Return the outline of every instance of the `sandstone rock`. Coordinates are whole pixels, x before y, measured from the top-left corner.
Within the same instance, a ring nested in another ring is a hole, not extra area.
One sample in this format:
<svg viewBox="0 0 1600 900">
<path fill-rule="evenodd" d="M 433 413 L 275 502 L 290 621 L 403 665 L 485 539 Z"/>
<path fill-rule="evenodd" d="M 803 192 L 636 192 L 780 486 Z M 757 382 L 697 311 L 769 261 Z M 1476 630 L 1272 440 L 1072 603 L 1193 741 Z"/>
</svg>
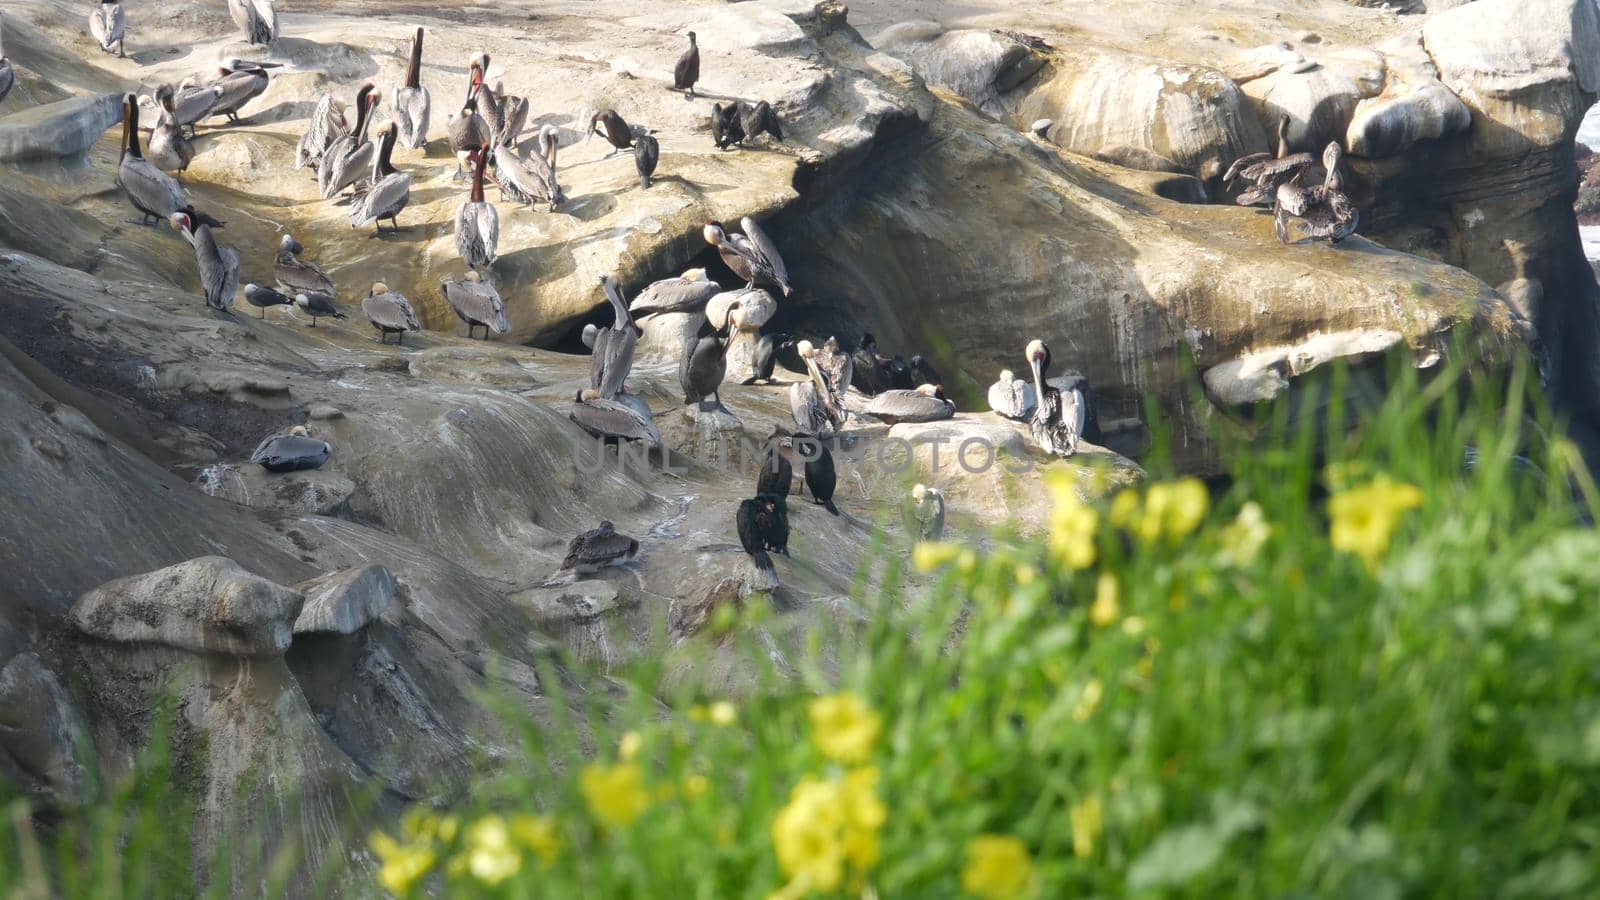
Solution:
<svg viewBox="0 0 1600 900">
<path fill-rule="evenodd" d="M 676 367 L 684 357 L 706 319 L 704 311 L 656 314 L 636 321 L 643 332 L 636 346 L 635 365 L 662 365 Z"/>
<path fill-rule="evenodd" d="M 944 32 L 937 23 L 919 21 L 903 23 L 886 29 L 877 36 L 875 45 L 908 60 L 929 84 L 968 98 L 984 110 L 998 115 L 1002 112 L 999 95 L 1020 85 L 1039 71 L 1045 63 L 1044 57 L 1010 38 L 991 31 L 963 30 Z"/>
<path fill-rule="evenodd" d="M 121 119 L 121 97 L 117 94 L 101 94 L 92 96 L 76 97 L 27 109 L 0 118 L 0 161 L 15 162 L 73 156 L 84 152 Z"/>
<path fill-rule="evenodd" d="M 442 381 L 451 381 L 505 388 L 513 390 L 525 390 L 536 386 L 536 380 L 516 356 L 495 347 L 489 342 L 483 342 L 485 346 L 451 347 L 430 348 L 411 354 L 408 358 L 410 370 L 413 376 Z"/>
<path fill-rule="evenodd" d="M 1288 388 L 1291 379 L 1336 359 L 1356 359 L 1363 355 L 1380 353 L 1403 340 L 1401 332 L 1379 329 L 1358 329 L 1342 332 L 1314 335 L 1294 345 L 1268 348 L 1238 359 L 1228 361 L 1204 370 L 1203 377 L 1208 392 L 1216 402 L 1232 405 L 1244 405 L 1271 400 Z M 1433 354 L 1422 357 L 1430 363 L 1438 357 Z"/>
<path fill-rule="evenodd" d="M 1356 107 L 1346 133 L 1344 145 L 1352 155 L 1370 157 L 1390 156 L 1403 151 L 1422 140 L 1434 140 L 1467 130 L 1471 123 L 1471 113 L 1458 97 L 1440 82 L 1431 80 L 1418 84 L 1402 85 L 1377 97 L 1360 100 Z"/>
<path fill-rule="evenodd" d="M 617 606 L 619 593 L 616 586 L 604 580 L 592 579 L 565 585 L 531 587 L 508 596 L 511 602 L 529 608 L 536 620 L 546 626 L 568 625 L 574 622 L 598 618 Z"/>
<path fill-rule="evenodd" d="M 83 764 L 90 759 L 87 724 L 56 676 L 30 651 L 13 657 L 0 671 L 0 772 L 5 772 L 7 759 L 23 778 L 23 785 L 64 805 L 75 806 L 88 802 L 92 795 L 92 777 Z"/>
<path fill-rule="evenodd" d="M 290 643 L 294 618 L 300 613 L 302 595 L 247 572 L 231 559 L 215 556 L 198 558 L 153 572 L 114 580 L 81 596 L 71 611 L 71 623 L 82 633 L 98 640 L 123 644 L 156 644 L 196 653 L 265 658 L 280 656 Z"/>
<path fill-rule="evenodd" d="M 355 484 L 346 476 L 328 468 L 284 473 L 270 473 L 258 465 L 246 464 L 216 464 L 203 469 L 194 483 L 205 494 L 252 508 L 322 515 L 336 515 L 343 512 L 355 490 Z"/>
<path fill-rule="evenodd" d="M 382 615 L 395 598 L 396 584 L 393 574 L 382 565 L 375 564 L 334 571 L 294 586 L 306 598 L 292 629 L 296 635 L 325 633 L 349 635 L 355 633 Z"/>
</svg>

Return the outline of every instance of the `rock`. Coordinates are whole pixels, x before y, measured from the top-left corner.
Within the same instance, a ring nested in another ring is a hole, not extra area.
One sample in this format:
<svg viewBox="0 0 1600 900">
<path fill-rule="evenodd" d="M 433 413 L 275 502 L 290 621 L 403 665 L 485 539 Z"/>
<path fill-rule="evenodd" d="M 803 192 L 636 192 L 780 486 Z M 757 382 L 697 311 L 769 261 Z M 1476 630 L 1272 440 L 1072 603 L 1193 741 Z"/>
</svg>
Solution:
<svg viewBox="0 0 1600 900">
<path fill-rule="evenodd" d="M 565 585 L 532 587 L 513 594 L 507 598 L 513 603 L 529 608 L 537 621 L 546 627 L 570 625 L 574 622 L 598 618 L 617 606 L 619 595 L 617 587 L 606 580 L 581 580 Z"/>
<path fill-rule="evenodd" d="M 307 409 L 307 414 L 310 419 L 317 421 L 329 421 L 344 418 L 344 412 L 337 407 L 327 404 L 312 404 Z"/>
<path fill-rule="evenodd" d="M 379 617 L 390 605 L 396 595 L 396 582 L 391 572 L 382 565 L 373 564 L 340 570 L 297 584 L 294 588 L 306 598 L 299 614 L 294 623 L 293 631 L 296 635 L 324 633 L 349 635 L 355 633 Z"/>
<path fill-rule="evenodd" d="M 0 161 L 17 162 L 75 156 L 87 150 L 110 128 L 122 119 L 121 95 L 109 94 L 76 97 L 26 109 L 0 118 Z"/>
<path fill-rule="evenodd" d="M 1399 91 L 1361 100 L 1357 105 L 1345 135 L 1345 146 L 1352 155 L 1371 157 L 1389 156 L 1405 151 L 1420 140 L 1434 140 L 1464 131 L 1471 125 L 1471 113 L 1457 96 L 1436 79 L 1417 84 L 1401 85 Z"/>
<path fill-rule="evenodd" d="M 31 651 L 14 656 L 0 671 L 0 773 L 13 768 L 22 786 L 66 806 L 87 804 L 92 796 L 91 772 L 86 771 L 82 762 L 90 758 L 89 730 L 81 714 L 57 678 Z"/>
<path fill-rule="evenodd" d="M 1295 345 L 1272 347 L 1206 369 L 1202 374 L 1208 392 L 1215 401 L 1227 405 L 1246 405 L 1272 400 L 1288 388 L 1291 379 L 1337 359 L 1354 360 L 1366 355 L 1380 353 L 1402 341 L 1405 336 L 1397 331 L 1378 329 L 1357 329 L 1348 331 L 1314 335 Z M 1430 364 L 1438 359 L 1436 351 L 1418 360 Z"/>
<path fill-rule="evenodd" d="M 763 288 L 720 293 L 707 304 L 706 317 L 715 324 L 724 321 L 731 303 L 737 301 L 740 306 L 733 318 L 734 330 L 727 352 L 727 371 L 725 382 L 742 382 L 754 376 L 754 354 L 762 326 L 777 312 L 777 300 Z"/>
<path fill-rule="evenodd" d="M 230 558 L 214 556 L 198 558 L 146 574 L 117 579 L 82 595 L 71 610 L 70 621 L 83 635 L 118 644 L 156 644 L 196 653 L 265 658 L 280 656 L 291 642 L 292 626 L 304 600 L 299 593 L 247 572 Z"/>
<path fill-rule="evenodd" d="M 282 473 L 270 473 L 257 464 L 216 464 L 202 469 L 194 484 L 205 494 L 252 508 L 321 515 L 338 515 L 344 512 L 351 497 L 355 492 L 355 484 L 346 476 L 328 468 Z"/>
<path fill-rule="evenodd" d="M 698 633 L 710 624 L 720 609 L 728 608 L 735 614 L 743 610 L 745 600 L 753 590 L 771 590 L 778 587 L 776 580 L 760 576 L 757 583 L 752 583 L 747 573 L 746 577 L 724 577 L 700 590 L 690 592 L 686 597 L 673 603 L 668 613 L 668 627 L 673 638 L 681 639 Z M 750 573 L 755 573 L 754 566 L 746 566 Z"/>
<path fill-rule="evenodd" d="M 407 357 L 412 376 L 441 381 L 451 381 L 505 388 L 513 390 L 527 390 L 537 385 L 536 380 L 516 356 L 495 347 L 489 341 L 480 347 L 438 347 L 418 351 Z"/>
<path fill-rule="evenodd" d="M 697 337 L 702 324 L 706 322 L 706 316 L 702 311 L 657 314 L 640 319 L 636 322 L 643 332 L 636 346 L 635 355 L 636 364 L 651 365 L 668 365 L 676 369 Z"/>
<path fill-rule="evenodd" d="M 1045 63 L 1044 56 L 1008 37 L 991 31 L 963 30 L 944 32 L 936 22 L 906 22 L 886 29 L 878 35 L 875 43 L 879 48 L 906 59 L 930 85 L 947 90 L 969 99 L 986 111 L 996 114 L 1001 112 L 999 95 L 1015 88 L 1037 73 Z"/>
</svg>

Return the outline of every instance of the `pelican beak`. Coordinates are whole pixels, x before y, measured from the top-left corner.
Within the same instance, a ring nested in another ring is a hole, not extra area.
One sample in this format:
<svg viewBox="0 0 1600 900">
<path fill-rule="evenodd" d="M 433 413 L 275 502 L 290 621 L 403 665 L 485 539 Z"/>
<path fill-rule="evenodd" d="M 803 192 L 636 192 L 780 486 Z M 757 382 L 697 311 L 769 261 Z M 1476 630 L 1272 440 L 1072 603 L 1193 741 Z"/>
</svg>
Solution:
<svg viewBox="0 0 1600 900">
<path fill-rule="evenodd" d="M 1029 364 L 1032 371 L 1037 396 L 1043 398 L 1043 372 L 1042 368 L 1043 360 L 1042 354 L 1030 355 Z"/>
</svg>

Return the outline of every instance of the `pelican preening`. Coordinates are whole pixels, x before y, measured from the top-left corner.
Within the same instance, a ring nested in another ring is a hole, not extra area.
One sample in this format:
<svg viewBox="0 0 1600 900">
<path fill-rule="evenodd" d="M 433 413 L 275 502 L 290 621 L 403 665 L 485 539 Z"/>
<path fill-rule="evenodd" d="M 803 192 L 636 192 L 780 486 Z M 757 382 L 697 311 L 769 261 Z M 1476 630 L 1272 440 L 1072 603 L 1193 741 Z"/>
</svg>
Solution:
<svg viewBox="0 0 1600 900">
<path fill-rule="evenodd" d="M 1290 243 L 1286 216 L 1294 216 L 1303 220 L 1303 237 L 1293 243 L 1323 239 L 1336 244 L 1353 234 L 1359 221 L 1358 210 L 1343 190 L 1343 180 L 1338 168 L 1343 150 L 1337 142 L 1330 142 L 1325 148 L 1322 161 L 1326 174 L 1322 184 L 1304 188 L 1298 183 L 1304 169 L 1287 182 L 1279 185 L 1276 190 L 1274 209 L 1276 232 L 1281 242 Z"/>
<path fill-rule="evenodd" d="M 403 333 L 421 331 L 416 312 L 406 297 L 392 290 L 382 282 L 375 282 L 369 291 L 369 295 L 362 301 L 362 310 L 372 324 L 380 333 L 380 343 L 386 343 L 387 334 L 393 333 L 397 334 L 397 345 L 403 345 Z"/>
<path fill-rule="evenodd" d="M 629 312 L 636 318 L 668 313 L 703 311 L 712 298 L 723 291 L 717 282 L 709 280 L 704 268 L 694 268 L 685 271 L 681 276 L 658 280 L 647 286 L 634 297 L 629 306 Z"/>
<path fill-rule="evenodd" d="M 892 425 L 902 422 L 929 422 L 953 418 L 955 411 L 954 403 L 945 398 L 941 387 L 931 384 L 924 384 L 912 390 L 891 389 L 883 392 L 872 398 L 864 409 L 865 413 Z"/>
<path fill-rule="evenodd" d="M 810 341 L 801 340 L 797 346 L 797 350 L 807 370 L 809 379 L 790 385 L 789 396 L 791 410 L 798 432 L 818 436 L 837 432 L 845 422 L 845 414 L 842 408 L 835 404 L 833 389 L 817 363 L 817 351 Z"/>
<path fill-rule="evenodd" d="M 174 112 L 173 91 L 170 85 L 162 85 L 157 89 L 158 119 L 157 125 L 152 129 L 148 143 L 148 160 L 164 172 L 185 171 L 195 155 L 195 149 L 191 141 L 185 136 Z"/>
<path fill-rule="evenodd" d="M 505 334 L 510 330 L 503 300 L 493 285 L 483 281 L 479 272 L 470 269 L 462 280 L 445 280 L 440 283 L 445 298 L 458 317 L 469 326 L 468 338 L 472 338 L 475 327 L 485 327 L 485 341 L 491 331 L 496 334 Z"/>
<path fill-rule="evenodd" d="M 745 279 L 747 289 L 754 288 L 758 282 L 775 285 L 786 297 L 793 293 L 784 262 L 775 245 L 762 229 L 750 217 L 743 217 L 740 222 L 745 235 L 730 234 L 717 222 L 708 222 L 703 229 L 704 240 L 717 249 L 724 263 L 738 276 Z"/>
<path fill-rule="evenodd" d="M 991 409 L 1006 418 L 1018 421 L 1027 421 L 1036 406 L 1034 388 L 1025 380 L 1016 378 L 1013 372 L 1008 369 L 1000 371 L 999 380 L 989 387 L 987 397 Z"/>
<path fill-rule="evenodd" d="M 170 227 L 182 234 L 193 246 L 203 295 L 208 306 L 220 310 L 227 310 L 232 306 L 240 281 L 240 260 L 237 252 L 216 242 L 210 225 L 197 222 L 189 212 L 175 212 L 169 218 Z"/>
<path fill-rule="evenodd" d="M 695 32 L 689 30 L 687 34 L 689 46 L 678 59 L 674 69 L 674 90 L 684 91 L 687 99 L 695 98 L 694 84 L 699 80 L 700 70 L 700 56 Z"/>
<path fill-rule="evenodd" d="M 270 307 L 279 305 L 288 306 L 295 306 L 295 300 L 271 288 L 250 283 L 245 285 L 244 292 L 246 302 L 260 310 L 260 318 L 265 319 L 265 310 Z"/>
<path fill-rule="evenodd" d="M 431 107 L 431 100 L 428 90 L 420 84 L 421 61 L 423 48 L 424 28 L 418 27 L 412 42 L 407 72 L 404 84 L 395 90 L 393 96 L 394 120 L 399 132 L 399 142 L 408 149 L 421 149 L 426 143 Z"/>
<path fill-rule="evenodd" d="M 770 384 L 776 367 L 776 355 L 780 350 L 789 349 L 796 345 L 791 334 L 785 333 L 773 333 L 763 335 L 759 338 L 752 356 L 752 374 L 745 384 L 763 381 Z"/>
<path fill-rule="evenodd" d="M 334 283 L 324 270 L 315 264 L 301 259 L 299 255 L 305 248 L 290 235 L 286 233 L 280 240 L 274 264 L 274 276 L 279 286 L 292 293 L 335 297 L 337 293 Z M 333 315 L 333 313 L 322 313 L 322 315 Z"/>
<path fill-rule="evenodd" d="M 911 502 L 907 518 L 907 528 L 915 539 L 923 541 L 940 541 L 943 536 L 945 513 L 945 502 L 942 492 L 937 489 L 918 483 L 913 488 L 910 496 Z"/>
<path fill-rule="evenodd" d="M 347 315 L 338 310 L 333 295 L 317 292 L 302 292 L 295 295 L 295 306 L 308 314 L 312 318 L 311 327 L 316 327 L 317 319 L 321 317 L 332 317 L 336 319 L 346 319 Z"/>
<path fill-rule="evenodd" d="M 345 114 L 340 110 L 332 92 L 321 95 L 308 121 L 306 130 L 298 143 L 293 168 L 298 169 L 318 163 L 329 146 L 341 135 L 348 131 L 349 127 Z"/>
<path fill-rule="evenodd" d="M 1030 429 L 1037 444 L 1046 451 L 1067 458 L 1075 453 L 1081 438 L 1096 443 L 1101 441 L 1093 400 L 1086 380 L 1078 380 L 1062 389 L 1046 381 L 1052 358 L 1049 347 L 1040 340 L 1034 339 L 1025 347 L 1025 355 L 1033 375 L 1036 406 L 1030 419 Z"/>
<path fill-rule="evenodd" d="M 113 0 L 102 0 L 96 6 L 89 19 L 90 32 L 103 52 L 110 53 L 114 52 L 120 58 L 124 57 L 124 43 L 126 24 L 124 11 L 120 2 Z"/>
<path fill-rule="evenodd" d="M 143 216 L 140 225 L 169 219 L 173 214 L 190 206 L 188 196 L 180 184 L 142 156 L 138 133 L 138 102 L 132 93 L 124 96 L 123 148 L 119 162 L 117 180 L 132 204 Z"/>
<path fill-rule="evenodd" d="M 1283 114 L 1279 120 L 1277 132 L 1278 142 L 1276 153 L 1262 153 L 1250 154 L 1235 161 L 1224 174 L 1224 184 L 1230 184 L 1237 179 L 1244 179 L 1252 184 L 1234 200 L 1240 206 L 1262 206 L 1274 204 L 1276 187 L 1293 179 L 1304 169 L 1314 164 L 1315 160 L 1310 153 L 1289 154 L 1288 135 L 1291 118 Z"/>
<path fill-rule="evenodd" d="M 253 453 L 250 461 L 273 473 L 315 469 L 321 467 L 331 455 L 331 447 L 328 442 L 311 437 L 308 428 L 297 424 L 286 434 L 274 434 L 263 440 Z"/>
<path fill-rule="evenodd" d="M 558 182 L 552 162 L 556 138 L 553 129 L 540 131 L 538 142 L 542 153 L 520 153 L 510 146 L 498 144 L 493 147 L 491 157 L 495 167 L 494 178 L 504 197 L 530 207 L 540 203 L 548 204 L 549 211 L 554 212 L 567 198 Z"/>
<path fill-rule="evenodd" d="M 217 97 L 207 116 L 226 116 L 230 122 L 238 122 L 238 111 L 250 101 L 264 93 L 269 84 L 270 77 L 268 69 L 281 67 L 279 63 L 247 61 L 234 58 L 219 67 L 219 75 L 212 85 L 217 91 Z"/>
<path fill-rule="evenodd" d="M 680 364 L 680 385 L 683 389 L 685 406 L 698 404 L 704 410 L 706 397 L 713 398 L 716 408 L 722 408 L 719 390 L 726 373 L 726 354 L 737 312 L 742 305 L 737 300 L 730 303 L 722 323 L 710 334 L 702 337 L 688 346 Z"/>
<path fill-rule="evenodd" d="M 178 124 L 188 129 L 190 134 L 194 135 L 198 123 L 212 116 L 223 95 L 223 88 L 217 84 L 203 84 L 191 77 L 181 81 L 173 97 L 173 114 Z"/>
<path fill-rule="evenodd" d="M 378 234 L 382 233 L 382 220 L 389 220 L 395 231 L 400 231 L 396 217 L 409 203 L 412 178 L 409 174 L 398 172 L 391 163 L 391 157 L 396 138 L 395 126 L 391 123 L 383 126 L 379 132 L 379 147 L 372 167 L 371 184 L 367 191 L 353 202 L 350 217 L 352 228 L 375 223 Z"/>
<path fill-rule="evenodd" d="M 474 168 L 473 184 L 469 200 L 458 206 L 455 221 L 455 234 L 457 249 L 464 263 L 471 269 L 488 268 L 496 260 L 499 235 L 499 218 L 497 209 L 484 198 L 484 179 L 490 148 L 484 146 L 473 154 Z"/>
<path fill-rule="evenodd" d="M 252 45 L 267 46 L 277 39 L 279 32 L 278 23 L 273 0 L 228 0 L 228 8 L 233 21 L 242 31 L 246 41 Z"/>
<path fill-rule="evenodd" d="M 633 538 L 615 531 L 613 524 L 609 521 L 602 521 L 597 528 L 582 533 L 572 540 L 561 566 L 562 571 L 573 571 L 579 574 L 589 574 L 606 567 L 623 565 L 637 557 L 640 543 Z"/>
<path fill-rule="evenodd" d="M 638 400 L 631 395 L 619 394 L 617 399 L 608 400 L 601 397 L 598 389 L 589 388 L 578 391 L 568 416 L 589 434 L 602 439 L 618 439 L 642 442 L 652 450 L 662 446 L 662 438 L 648 410 L 642 403 L 629 403 L 627 399 Z"/>
<path fill-rule="evenodd" d="M 355 184 L 371 170 L 376 149 L 366 135 L 379 100 L 373 84 L 365 83 L 357 92 L 355 103 L 357 113 L 356 126 L 350 133 L 337 136 L 323 154 L 318 165 L 319 188 L 322 199 L 331 199 L 346 188 Z"/>
<path fill-rule="evenodd" d="M 502 94 L 503 84 L 498 82 L 493 89 L 486 84 L 480 87 L 478 98 L 478 109 L 489 128 L 492 143 L 496 145 L 512 145 L 523 130 L 529 110 L 529 105 L 526 98 Z"/>
<path fill-rule="evenodd" d="M 843 352 L 835 336 L 830 336 L 818 350 L 815 359 L 818 368 L 826 378 L 833 404 L 842 409 L 845 404 L 845 397 L 853 379 L 853 360 L 851 355 Z"/>
<path fill-rule="evenodd" d="M 639 176 L 641 188 L 648 190 L 652 183 L 652 177 L 657 167 L 659 159 L 659 143 L 653 135 L 645 134 L 637 138 L 635 144 L 635 159 L 636 169 Z"/>
<path fill-rule="evenodd" d="M 591 387 L 598 390 L 601 399 L 612 400 L 622 391 L 626 377 L 630 372 L 640 331 L 633 322 L 614 276 L 608 274 L 600 278 L 602 288 L 613 310 L 614 320 L 612 327 L 599 329 L 596 335 L 591 366 Z"/>
</svg>

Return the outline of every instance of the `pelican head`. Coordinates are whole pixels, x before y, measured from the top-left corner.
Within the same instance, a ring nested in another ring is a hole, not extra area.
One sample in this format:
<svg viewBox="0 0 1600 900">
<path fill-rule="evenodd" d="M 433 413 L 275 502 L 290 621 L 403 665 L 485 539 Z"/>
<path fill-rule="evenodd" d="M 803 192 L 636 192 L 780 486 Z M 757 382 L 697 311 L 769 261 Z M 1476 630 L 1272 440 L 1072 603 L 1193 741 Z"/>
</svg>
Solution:
<svg viewBox="0 0 1600 900">
<path fill-rule="evenodd" d="M 294 298 L 296 306 L 304 309 L 309 307 L 310 303 L 309 297 L 304 293 L 297 293 Z"/>
<path fill-rule="evenodd" d="M 477 270 L 470 270 L 466 273 L 465 278 L 468 282 L 479 283 L 482 281 L 482 276 Z"/>
<path fill-rule="evenodd" d="M 373 283 L 369 292 L 369 296 L 376 296 L 384 293 L 388 293 L 391 289 L 383 282 L 379 281 Z"/>
<path fill-rule="evenodd" d="M 590 323 L 584 326 L 581 333 L 581 339 L 584 345 L 592 350 L 595 345 L 599 330 L 598 324 Z"/>
<path fill-rule="evenodd" d="M 725 241 L 726 235 L 722 227 L 718 224 L 714 222 L 707 222 L 703 229 L 704 238 L 708 244 L 720 248 Z"/>
<path fill-rule="evenodd" d="M 707 271 L 703 268 L 692 268 L 687 270 L 682 274 L 682 278 L 687 281 L 704 281 L 708 280 Z"/>
<path fill-rule="evenodd" d="M 1334 171 L 1338 166 L 1343 154 L 1341 146 L 1336 142 L 1330 142 L 1326 147 L 1323 153 L 1322 160 L 1324 168 L 1330 172 Z"/>
<path fill-rule="evenodd" d="M 187 214 L 183 212 L 175 212 L 169 216 L 169 224 L 172 229 L 181 233 L 190 231 L 193 227 L 191 217 Z"/>
<path fill-rule="evenodd" d="M 931 384 L 922 384 L 915 388 L 915 392 L 931 398 L 939 398 L 941 391 L 938 386 Z"/>
<path fill-rule="evenodd" d="M 797 352 L 802 358 L 811 359 L 816 355 L 816 350 L 813 344 L 808 340 L 800 340 L 796 346 Z"/>
<path fill-rule="evenodd" d="M 280 239 L 280 250 L 286 250 L 295 251 L 298 246 L 292 235 L 285 233 Z"/>
<path fill-rule="evenodd" d="M 304 425 L 296 425 L 291 428 L 290 433 L 293 436 L 309 436 L 309 429 Z"/>
<path fill-rule="evenodd" d="M 575 398 L 575 402 L 581 402 L 594 400 L 600 398 L 601 394 L 599 390 L 591 387 L 579 390 Z"/>
<path fill-rule="evenodd" d="M 731 329 L 738 317 L 736 315 L 742 307 L 740 301 L 734 301 L 729 305 L 721 331 L 727 331 Z"/>
<path fill-rule="evenodd" d="M 917 482 L 912 489 L 911 494 L 914 501 L 919 505 L 924 501 L 929 491 L 926 485 Z"/>
</svg>

